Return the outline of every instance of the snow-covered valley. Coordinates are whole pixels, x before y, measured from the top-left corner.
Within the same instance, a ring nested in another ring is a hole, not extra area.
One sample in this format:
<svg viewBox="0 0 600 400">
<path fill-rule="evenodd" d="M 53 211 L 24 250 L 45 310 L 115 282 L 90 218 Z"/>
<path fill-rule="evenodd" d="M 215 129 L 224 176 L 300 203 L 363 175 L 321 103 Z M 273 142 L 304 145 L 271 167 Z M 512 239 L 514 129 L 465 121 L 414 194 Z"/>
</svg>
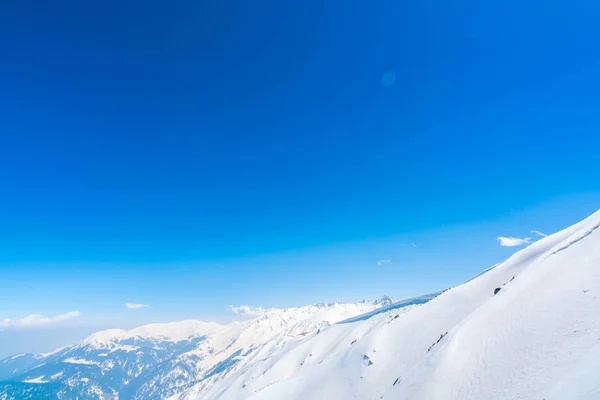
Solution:
<svg viewBox="0 0 600 400">
<path fill-rule="evenodd" d="M 319 304 L 302 307 L 269 311 L 251 320 L 224 325 L 195 321 L 148 325 L 128 331 L 118 330 L 103 331 L 50 354 L 23 354 L 0 360 L 0 399 L 54 398 L 71 399 L 240 399 L 398 399 L 407 400 L 452 399 L 537 400 L 600 399 L 600 215 L 600 211 L 571 227 L 533 243 L 503 262 L 461 285 L 441 292 L 399 302 L 386 298 L 373 302 Z"/>
</svg>

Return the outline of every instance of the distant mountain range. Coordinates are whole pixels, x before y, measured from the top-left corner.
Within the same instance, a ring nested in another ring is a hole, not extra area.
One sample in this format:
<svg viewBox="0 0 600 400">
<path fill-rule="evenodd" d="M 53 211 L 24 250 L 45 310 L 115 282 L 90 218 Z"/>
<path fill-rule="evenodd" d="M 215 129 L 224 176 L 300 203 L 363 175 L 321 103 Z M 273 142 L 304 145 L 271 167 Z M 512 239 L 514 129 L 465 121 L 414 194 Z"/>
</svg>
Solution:
<svg viewBox="0 0 600 400">
<path fill-rule="evenodd" d="M 578 224 L 531 244 L 508 259 L 459 286 L 437 293 L 399 302 L 388 298 L 351 304 L 339 303 L 321 304 L 281 310 L 268 310 L 251 320 L 224 325 L 194 321 L 148 325 L 128 331 L 110 330 L 97 333 L 80 342 L 47 354 L 21 354 L 0 361 L 0 399 L 148 399 L 193 400 L 345 400 L 349 399 L 458 400 L 600 400 L 600 211 Z"/>
<path fill-rule="evenodd" d="M 268 310 L 261 315 L 250 320 L 223 325 L 192 320 L 165 324 L 151 324 L 127 331 L 116 329 L 101 331 L 77 343 L 43 354 L 19 354 L 0 361 L 0 399 L 39 399 L 46 398 L 69 399 L 162 399 L 191 387 L 195 384 L 207 384 L 224 378 L 235 365 L 269 347 L 280 346 L 291 340 L 300 340 L 341 320 L 390 306 L 394 301 L 386 296 L 373 302 L 319 304 L 295 308 Z"/>
</svg>

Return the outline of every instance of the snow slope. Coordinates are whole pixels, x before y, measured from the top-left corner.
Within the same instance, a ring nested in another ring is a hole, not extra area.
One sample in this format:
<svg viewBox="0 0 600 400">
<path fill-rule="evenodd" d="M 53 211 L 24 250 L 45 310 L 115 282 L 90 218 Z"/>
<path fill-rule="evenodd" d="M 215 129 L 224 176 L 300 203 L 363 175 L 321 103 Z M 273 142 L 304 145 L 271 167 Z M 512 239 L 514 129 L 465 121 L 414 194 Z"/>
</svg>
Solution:
<svg viewBox="0 0 600 400">
<path fill-rule="evenodd" d="M 208 385 L 225 378 L 238 365 L 243 365 L 267 348 L 277 348 L 290 341 L 298 341 L 341 320 L 390 306 L 393 302 L 391 298 L 385 297 L 374 302 L 317 304 L 303 307 L 270 310 L 262 315 L 250 320 L 223 325 L 198 321 L 185 321 L 162 324 L 152 324 L 129 330 L 112 329 L 99 332 L 75 344 L 45 354 L 21 354 L 0 360 L 0 399 L 30 399 L 47 398 L 70 399 L 76 398 L 95 399 L 161 399 L 182 391 L 199 382 Z"/>
<path fill-rule="evenodd" d="M 600 254 L 600 211 L 576 225 L 542 239 L 462 285 L 446 291 L 424 304 L 409 304 L 405 307 L 385 309 L 313 332 L 300 339 L 267 344 L 242 364 L 231 366 L 228 374 L 217 381 L 203 381 L 172 399 L 312 399 L 371 399 L 444 400 L 461 399 L 530 400 L 600 399 Z"/>
<path fill-rule="evenodd" d="M 222 325 L 214 322 L 207 322 L 192 320 L 187 320 L 178 322 L 150 324 L 129 330 L 115 329 L 110 329 L 98 332 L 90 336 L 79 343 L 80 346 L 89 346 L 97 348 L 115 349 L 119 342 L 135 340 L 153 340 L 173 342 L 177 342 L 213 333 L 222 328 Z"/>
</svg>

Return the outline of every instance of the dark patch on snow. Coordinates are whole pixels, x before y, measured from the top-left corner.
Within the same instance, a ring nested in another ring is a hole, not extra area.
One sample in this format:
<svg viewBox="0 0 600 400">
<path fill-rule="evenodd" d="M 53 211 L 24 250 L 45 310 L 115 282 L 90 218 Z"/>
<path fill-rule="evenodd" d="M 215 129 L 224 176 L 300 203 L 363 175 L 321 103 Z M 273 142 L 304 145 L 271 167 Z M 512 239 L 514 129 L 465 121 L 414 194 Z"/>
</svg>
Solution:
<svg viewBox="0 0 600 400">
<path fill-rule="evenodd" d="M 443 337 L 444 337 L 449 333 L 447 332 L 443 333 L 445 334 L 441 334 L 439 339 L 428 348 L 428 352 L 430 352 L 433 347 L 443 339 Z"/>
<path fill-rule="evenodd" d="M 514 275 L 510 280 L 504 283 L 503 286 L 504 286 L 511 282 L 515 279 Z"/>
</svg>

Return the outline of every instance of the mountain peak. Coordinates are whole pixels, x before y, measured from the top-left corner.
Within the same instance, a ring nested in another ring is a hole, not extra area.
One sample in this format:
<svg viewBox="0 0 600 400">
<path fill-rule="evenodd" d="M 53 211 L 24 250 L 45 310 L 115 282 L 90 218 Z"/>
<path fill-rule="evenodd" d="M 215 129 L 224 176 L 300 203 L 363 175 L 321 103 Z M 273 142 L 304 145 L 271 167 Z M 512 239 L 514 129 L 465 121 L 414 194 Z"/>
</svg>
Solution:
<svg viewBox="0 0 600 400">
<path fill-rule="evenodd" d="M 109 344 L 130 339 L 159 339 L 173 342 L 177 342 L 191 338 L 202 336 L 215 331 L 223 326 L 214 322 L 207 322 L 195 320 L 185 320 L 179 322 L 147 324 L 130 330 L 116 329 L 108 329 L 93 334 L 79 343 L 82 345 L 87 345 L 104 347 Z"/>
<path fill-rule="evenodd" d="M 372 304 L 377 306 L 384 307 L 389 306 L 395 303 L 395 300 L 391 297 L 387 295 L 385 295 L 379 299 L 372 301 Z"/>
<path fill-rule="evenodd" d="M 0 360 L 0 377 L 9 378 L 0 387 L 0 398 L 47 398 L 51 392 L 53 398 L 126 399 L 156 399 L 171 398 L 181 400 L 218 399 L 244 400 L 259 392 L 264 399 L 347 398 L 408 398 L 419 400 L 438 398 L 441 393 L 470 400 L 494 397 L 499 392 L 506 392 L 506 398 L 533 399 L 585 398 L 581 390 L 599 391 L 596 374 L 600 352 L 597 342 L 600 280 L 597 267 L 600 261 L 600 215 L 600 211 L 580 223 L 536 242 L 459 286 L 420 297 L 398 301 L 386 295 L 373 301 L 321 303 L 282 309 L 259 309 L 265 312 L 253 318 L 225 325 L 193 320 L 145 325 L 131 330 L 111 329 L 99 332 L 72 346 L 44 355 L 24 355 Z M 571 367 L 575 373 L 564 374 Z"/>
</svg>

